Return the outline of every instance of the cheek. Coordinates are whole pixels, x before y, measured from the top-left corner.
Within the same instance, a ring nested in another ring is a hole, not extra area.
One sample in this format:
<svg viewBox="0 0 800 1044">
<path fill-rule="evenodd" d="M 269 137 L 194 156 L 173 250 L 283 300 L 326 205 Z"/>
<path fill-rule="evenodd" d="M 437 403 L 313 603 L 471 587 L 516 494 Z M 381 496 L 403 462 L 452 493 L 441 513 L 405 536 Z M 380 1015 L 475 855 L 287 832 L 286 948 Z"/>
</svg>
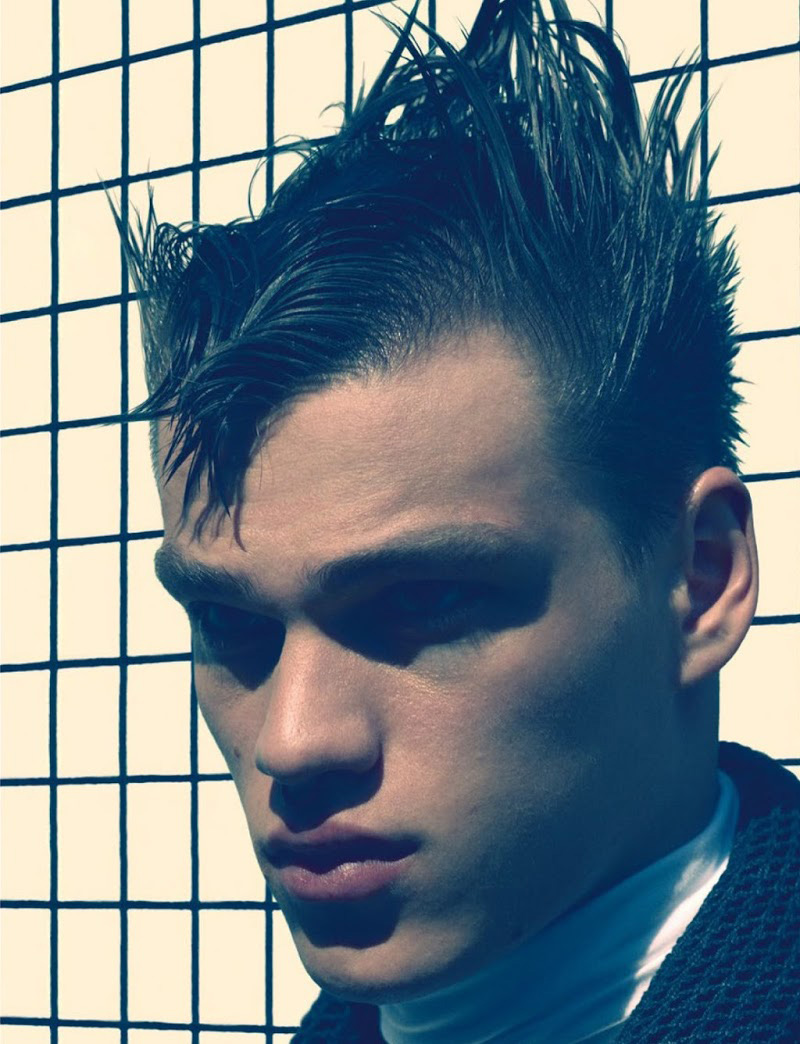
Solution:
<svg viewBox="0 0 800 1044">
<path fill-rule="evenodd" d="M 541 628 L 506 636 L 445 676 L 443 669 L 407 699 L 419 710 L 415 718 L 405 715 L 406 734 L 398 733 L 388 752 L 385 782 L 395 802 L 431 839 L 431 885 L 419 916 L 443 931 L 452 924 L 478 947 L 503 947 L 542 926 L 588 892 L 613 855 L 610 839 L 598 837 L 597 824 L 608 799 L 601 767 L 606 741 L 598 734 L 607 728 L 600 718 L 596 689 L 608 669 L 605 657 L 559 643 L 544 642 Z M 401 776 L 409 793 L 399 794 Z"/>
<path fill-rule="evenodd" d="M 214 740 L 219 748 L 238 787 L 246 765 L 253 761 L 253 749 L 263 721 L 263 698 L 257 691 L 247 692 L 232 684 L 221 672 L 211 667 L 195 665 L 194 678 L 199 708 Z"/>
<path fill-rule="evenodd" d="M 610 719 L 622 712 L 629 687 L 624 679 L 624 627 L 604 625 L 590 631 L 568 616 L 554 615 L 533 625 L 510 631 L 464 654 L 434 658 L 423 668 L 417 690 L 408 698 L 409 718 L 419 730 L 416 743 L 428 737 L 447 746 L 456 745 L 479 755 L 493 748 L 500 757 L 517 752 L 527 760 L 561 758 L 575 748 L 593 747 L 610 725 Z"/>
<path fill-rule="evenodd" d="M 519 844 L 550 847 L 565 841 L 564 834 L 572 826 L 574 839 L 612 802 L 616 780 L 641 744 L 634 743 L 640 680 L 626 669 L 626 628 L 620 624 L 576 633 L 565 629 L 566 621 L 554 614 L 552 620 L 506 634 L 445 674 L 443 669 L 427 679 L 427 691 L 415 693 L 416 716 L 406 715 L 406 736 L 396 739 L 395 763 L 415 765 L 413 777 L 420 805 L 431 809 L 440 830 L 448 831 L 453 823 L 471 823 L 474 833 L 519 838 Z"/>
<path fill-rule="evenodd" d="M 614 715 L 616 699 L 621 696 L 618 674 L 620 653 L 618 638 L 613 629 L 588 634 L 585 630 L 571 626 L 572 622 L 552 619 L 533 636 L 521 636 L 517 647 L 508 651 L 499 690 L 507 683 L 508 724 L 512 730 L 536 739 L 536 747 L 532 752 L 539 758 L 562 757 L 574 748 L 593 747 Z"/>
</svg>

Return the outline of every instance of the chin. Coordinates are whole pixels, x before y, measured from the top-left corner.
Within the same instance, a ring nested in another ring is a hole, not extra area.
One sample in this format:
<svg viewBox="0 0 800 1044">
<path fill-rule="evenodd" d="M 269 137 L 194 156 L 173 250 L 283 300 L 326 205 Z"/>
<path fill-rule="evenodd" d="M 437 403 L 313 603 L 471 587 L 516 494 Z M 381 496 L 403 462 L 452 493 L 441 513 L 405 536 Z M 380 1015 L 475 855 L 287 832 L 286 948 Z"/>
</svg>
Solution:
<svg viewBox="0 0 800 1044">
<path fill-rule="evenodd" d="M 461 979 L 482 963 L 480 956 L 451 938 L 439 939 L 418 931 L 400 929 L 385 938 L 355 945 L 352 939 L 344 945 L 340 939 L 321 946 L 319 939 L 312 940 L 302 929 L 294 928 L 293 933 L 299 955 L 309 975 L 323 990 L 343 1000 L 360 1003 L 380 1004 L 401 1002 L 425 995 Z"/>
<path fill-rule="evenodd" d="M 359 961 L 353 961 L 351 953 L 325 955 L 325 960 L 304 962 L 310 976 L 325 992 L 348 1002 L 378 1005 L 407 1001 L 430 993 L 451 981 L 449 976 L 421 973 L 419 968 L 397 968 L 374 957 L 365 957 L 362 967 Z"/>
</svg>

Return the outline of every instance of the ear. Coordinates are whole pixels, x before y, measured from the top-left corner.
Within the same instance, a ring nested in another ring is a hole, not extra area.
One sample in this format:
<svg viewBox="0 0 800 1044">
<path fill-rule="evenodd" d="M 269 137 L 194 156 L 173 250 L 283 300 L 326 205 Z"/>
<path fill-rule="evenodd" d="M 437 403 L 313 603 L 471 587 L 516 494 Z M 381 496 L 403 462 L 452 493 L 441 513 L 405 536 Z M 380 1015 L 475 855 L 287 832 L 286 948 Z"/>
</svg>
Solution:
<svg viewBox="0 0 800 1044">
<path fill-rule="evenodd" d="M 674 592 L 673 603 L 680 627 L 681 649 L 680 683 L 684 688 L 694 685 L 715 673 L 731 658 L 744 638 L 755 612 L 758 589 L 758 565 L 750 495 L 743 483 L 729 468 L 715 467 L 702 473 L 693 484 L 682 518 L 682 561 L 680 581 Z"/>
</svg>

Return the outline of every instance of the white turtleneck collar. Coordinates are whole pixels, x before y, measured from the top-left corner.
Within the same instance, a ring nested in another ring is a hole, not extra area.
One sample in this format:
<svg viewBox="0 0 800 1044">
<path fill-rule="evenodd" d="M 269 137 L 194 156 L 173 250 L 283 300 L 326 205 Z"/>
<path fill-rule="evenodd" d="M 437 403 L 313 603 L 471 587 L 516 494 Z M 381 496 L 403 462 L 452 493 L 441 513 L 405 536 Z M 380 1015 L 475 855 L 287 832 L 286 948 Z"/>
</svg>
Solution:
<svg viewBox="0 0 800 1044">
<path fill-rule="evenodd" d="M 411 1001 L 380 1006 L 380 1030 L 388 1044 L 565 1044 L 611 1042 L 642 996 L 655 973 L 727 866 L 738 816 L 738 796 L 733 782 L 720 772 L 720 793 L 715 813 L 706 828 L 692 840 L 551 925 L 510 953 L 463 981 Z"/>
</svg>

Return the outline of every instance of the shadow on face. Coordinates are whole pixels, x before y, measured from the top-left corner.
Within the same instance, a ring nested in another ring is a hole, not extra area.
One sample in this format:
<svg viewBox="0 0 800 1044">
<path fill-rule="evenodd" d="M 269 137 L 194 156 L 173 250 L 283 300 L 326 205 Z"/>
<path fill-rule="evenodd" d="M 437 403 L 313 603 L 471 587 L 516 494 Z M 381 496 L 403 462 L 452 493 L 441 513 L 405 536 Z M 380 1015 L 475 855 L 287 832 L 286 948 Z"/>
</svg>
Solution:
<svg viewBox="0 0 800 1044">
<path fill-rule="evenodd" d="M 250 466 L 235 533 L 229 521 L 195 534 L 202 496 L 183 523 L 180 474 L 162 490 L 166 542 L 158 557 L 160 578 L 186 607 L 193 625 L 197 698 L 238 787 L 259 861 L 286 915 L 303 961 L 317 981 L 348 997 L 413 996 L 459 978 L 692 835 L 713 799 L 708 722 L 686 714 L 676 697 L 675 555 L 655 556 L 646 576 L 633 577 L 622 563 L 608 518 L 576 490 L 550 452 L 544 405 L 515 353 L 495 334 L 483 331 L 439 349 L 392 375 L 342 382 L 297 401 Z M 332 835 L 409 847 L 396 880 L 366 897 L 312 901 L 294 896 L 285 869 L 270 858 L 271 844 L 326 844 Z"/>
</svg>

